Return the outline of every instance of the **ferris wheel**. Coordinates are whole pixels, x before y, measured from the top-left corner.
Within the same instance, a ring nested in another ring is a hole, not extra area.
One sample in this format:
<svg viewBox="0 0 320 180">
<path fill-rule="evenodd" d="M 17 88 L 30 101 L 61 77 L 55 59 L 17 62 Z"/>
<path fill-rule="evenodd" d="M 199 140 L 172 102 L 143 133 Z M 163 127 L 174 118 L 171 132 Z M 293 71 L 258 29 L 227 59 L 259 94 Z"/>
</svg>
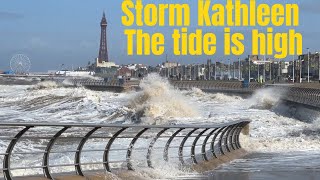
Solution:
<svg viewBox="0 0 320 180">
<path fill-rule="evenodd" d="M 29 58 L 26 55 L 22 54 L 16 54 L 11 58 L 10 65 L 12 71 L 16 74 L 28 74 L 31 67 L 31 63 Z"/>
</svg>

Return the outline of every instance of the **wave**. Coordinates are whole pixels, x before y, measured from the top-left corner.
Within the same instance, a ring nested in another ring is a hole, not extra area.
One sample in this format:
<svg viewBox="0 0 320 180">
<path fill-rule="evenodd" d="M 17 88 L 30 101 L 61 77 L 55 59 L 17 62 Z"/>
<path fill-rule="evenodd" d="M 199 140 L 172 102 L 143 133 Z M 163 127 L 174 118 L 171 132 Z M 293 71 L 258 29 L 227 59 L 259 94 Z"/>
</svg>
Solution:
<svg viewBox="0 0 320 180">
<path fill-rule="evenodd" d="M 263 89 L 260 89 L 255 92 L 247 101 L 249 108 L 263 109 L 267 109 L 269 110 L 275 107 L 280 101 L 285 92 L 275 88 L 267 88 Z"/>
<path fill-rule="evenodd" d="M 57 88 L 61 86 L 57 85 L 59 84 L 53 81 L 43 81 L 41 82 L 40 82 L 35 85 L 31 88 L 29 89 L 33 90 L 48 89 Z"/>
<path fill-rule="evenodd" d="M 320 119 L 320 113 L 319 111 L 307 108 L 305 106 L 298 104 L 284 101 L 283 102 L 281 98 L 285 95 L 286 91 L 282 89 L 272 88 L 265 88 L 267 89 L 262 89 L 258 90 L 246 101 L 249 107 L 249 108 L 256 109 L 265 110 L 269 110 L 275 113 L 279 116 L 283 116 L 294 119 L 309 123 L 311 123 L 319 119 Z"/>
<path fill-rule="evenodd" d="M 168 119 L 177 118 L 187 118 L 196 117 L 198 114 L 197 107 L 191 104 L 184 95 L 180 91 L 176 89 L 170 84 L 168 80 L 162 78 L 156 74 L 151 74 L 140 82 L 141 91 L 135 93 L 130 95 L 128 107 L 131 109 L 134 114 L 134 118 L 140 122 L 146 124 L 163 123 L 167 123 Z"/>
<path fill-rule="evenodd" d="M 243 99 L 242 97 L 234 95 L 229 95 L 221 93 L 207 93 L 202 91 L 201 89 L 197 88 L 192 88 L 191 90 L 187 91 L 183 91 L 185 95 L 186 95 L 190 97 L 195 97 L 199 100 L 202 101 L 212 101 L 212 100 L 218 103 L 222 103 L 237 102 L 242 101 Z"/>
</svg>

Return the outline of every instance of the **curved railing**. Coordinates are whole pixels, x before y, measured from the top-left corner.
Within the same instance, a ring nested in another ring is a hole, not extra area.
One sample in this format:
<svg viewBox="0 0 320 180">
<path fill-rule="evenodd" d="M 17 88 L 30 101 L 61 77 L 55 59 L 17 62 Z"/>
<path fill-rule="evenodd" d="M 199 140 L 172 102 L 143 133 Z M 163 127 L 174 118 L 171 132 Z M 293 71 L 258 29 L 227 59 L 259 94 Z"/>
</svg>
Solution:
<svg viewBox="0 0 320 180">
<path fill-rule="evenodd" d="M 243 120 L 216 125 L 142 125 L 88 124 L 62 124 L 40 123 L 0 123 L 0 156 L 3 163 L 2 171 L 4 179 L 9 180 L 13 179 L 18 176 L 38 175 L 51 179 L 58 173 L 69 173 L 73 171 L 75 175 L 84 176 L 88 172 L 93 170 L 103 172 L 111 172 L 116 169 L 122 169 L 133 170 L 139 167 L 147 167 L 152 168 L 160 162 L 166 163 L 170 162 L 183 164 L 196 164 L 200 162 L 209 160 L 236 150 L 241 148 L 239 137 L 241 130 L 251 121 Z M 25 170 L 23 175 L 21 170 Z"/>
</svg>

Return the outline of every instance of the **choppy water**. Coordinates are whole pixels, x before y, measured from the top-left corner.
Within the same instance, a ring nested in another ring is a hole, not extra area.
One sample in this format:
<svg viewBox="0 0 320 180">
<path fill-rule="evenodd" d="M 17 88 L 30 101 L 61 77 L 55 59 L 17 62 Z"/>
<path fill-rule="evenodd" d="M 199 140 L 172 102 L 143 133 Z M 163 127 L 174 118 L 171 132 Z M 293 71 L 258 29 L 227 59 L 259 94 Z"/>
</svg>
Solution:
<svg viewBox="0 0 320 180">
<path fill-rule="evenodd" d="M 152 75 L 142 83 L 143 91 L 139 92 L 118 93 L 106 92 L 97 92 L 81 88 L 68 88 L 60 87 L 52 83 L 30 86 L 0 86 L 0 122 L 49 122 L 72 123 L 128 123 L 161 124 L 203 124 L 223 122 L 240 119 L 248 119 L 252 120 L 250 127 L 250 137 L 243 137 L 242 144 L 247 151 L 251 152 L 250 156 L 222 166 L 209 174 L 212 179 L 234 179 L 235 175 L 240 179 L 284 179 L 290 175 L 308 174 L 305 179 L 319 179 L 320 161 L 316 160 L 320 157 L 320 129 L 319 125 L 320 119 L 319 113 L 302 107 L 292 107 L 278 103 L 281 95 L 271 89 L 258 92 L 251 98 L 245 99 L 240 97 L 221 94 L 207 94 L 198 89 L 194 89 L 187 91 L 179 91 L 168 85 L 168 82 Z M 153 170 L 143 170 L 142 176 L 155 178 L 180 177 L 185 173 L 178 170 L 172 173 L 172 169 L 164 166 Z M 190 174 L 182 177 L 203 177 L 196 173 L 188 172 Z M 37 147 L 25 145 L 24 149 L 36 149 Z M 306 121 L 297 121 L 296 116 Z M 62 159 L 66 157 L 57 157 L 57 161 Z"/>
</svg>

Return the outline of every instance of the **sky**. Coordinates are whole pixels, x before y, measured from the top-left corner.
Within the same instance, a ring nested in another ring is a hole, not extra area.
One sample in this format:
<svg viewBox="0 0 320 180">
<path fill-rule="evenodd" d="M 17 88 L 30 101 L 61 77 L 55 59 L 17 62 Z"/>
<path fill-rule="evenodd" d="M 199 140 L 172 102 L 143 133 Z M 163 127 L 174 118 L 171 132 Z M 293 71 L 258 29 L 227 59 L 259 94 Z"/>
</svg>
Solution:
<svg viewBox="0 0 320 180">
<path fill-rule="evenodd" d="M 177 61 L 185 64 L 192 63 L 202 63 L 209 59 L 226 59 L 230 58 L 236 60 L 238 57 L 224 57 L 222 41 L 218 42 L 218 48 L 217 53 L 213 56 L 173 56 L 171 34 L 175 27 L 143 27 L 142 29 L 148 32 L 162 32 L 166 37 L 166 52 L 160 56 L 127 56 L 126 37 L 123 33 L 125 28 L 121 22 L 122 11 L 121 6 L 122 0 L 96 0 L 92 1 L 86 0 L 30 0 L 26 1 L 18 0 L 0 0 L 1 4 L 0 9 L 0 70 L 10 70 L 10 60 L 14 54 L 26 54 L 30 59 L 32 64 L 31 71 L 43 71 L 60 69 L 62 63 L 68 68 L 82 66 L 86 66 L 90 60 L 92 63 L 98 55 L 100 34 L 100 22 L 103 11 L 105 11 L 108 23 L 107 36 L 109 55 L 109 59 L 117 64 L 142 63 L 151 65 L 160 64 L 166 60 L 166 53 L 169 61 Z M 304 48 L 309 47 L 313 52 L 320 50 L 320 24 L 319 20 L 320 16 L 320 4 L 319 0 L 256 0 L 262 3 L 296 3 L 300 4 L 300 26 L 295 29 L 303 33 Z M 190 3 L 192 15 L 191 20 L 191 26 L 188 28 L 190 32 L 197 28 L 197 14 L 192 12 L 197 12 L 197 0 L 143 0 L 143 4 L 152 3 Z M 206 32 L 215 32 L 217 36 L 222 35 L 222 29 L 213 27 L 201 28 Z M 248 46 L 252 42 L 248 37 L 245 41 L 246 51 L 242 57 L 243 58 L 249 54 L 251 50 Z M 244 34 L 249 33 L 248 29 L 240 28 L 236 31 L 243 31 Z M 225 3 L 225 0 L 216 0 L 211 2 Z M 278 32 L 286 29 L 277 28 Z M 248 0 L 244 0 L 241 2 L 248 2 Z"/>
</svg>

